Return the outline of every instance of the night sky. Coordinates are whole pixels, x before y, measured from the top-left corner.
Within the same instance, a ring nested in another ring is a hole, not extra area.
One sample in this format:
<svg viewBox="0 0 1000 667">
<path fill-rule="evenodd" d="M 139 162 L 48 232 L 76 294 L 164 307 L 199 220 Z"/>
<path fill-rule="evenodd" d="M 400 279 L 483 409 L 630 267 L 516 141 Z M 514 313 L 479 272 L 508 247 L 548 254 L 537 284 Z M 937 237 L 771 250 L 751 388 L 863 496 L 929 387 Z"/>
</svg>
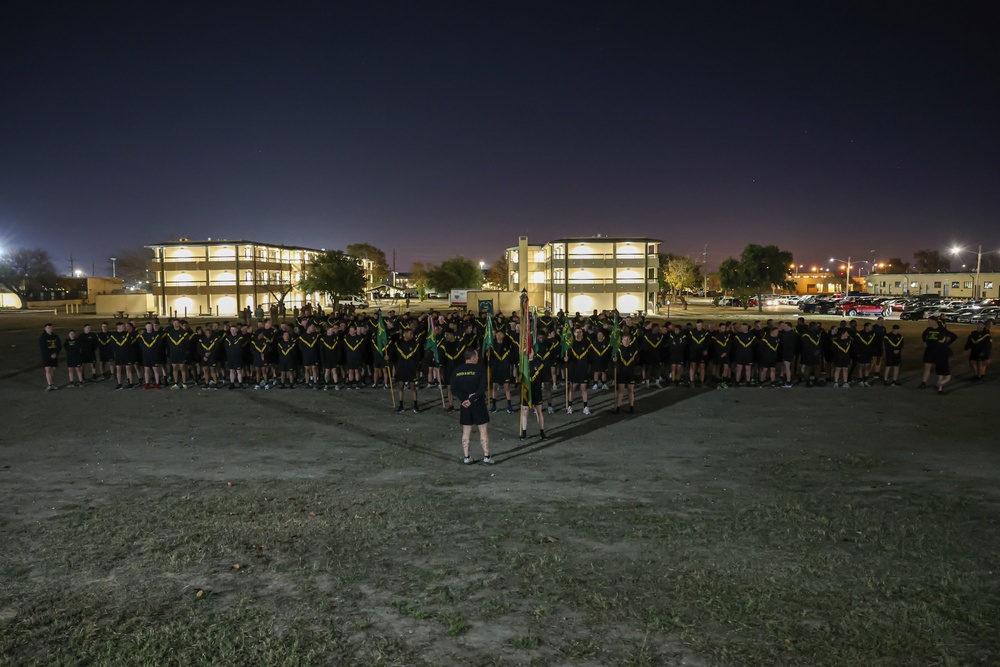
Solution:
<svg viewBox="0 0 1000 667">
<path fill-rule="evenodd" d="M 246 239 L 329 249 L 365 241 L 397 254 L 397 270 L 407 271 L 412 260 L 438 262 L 456 254 L 490 262 L 524 233 L 537 243 L 561 236 L 603 234 L 664 238 L 662 250 L 700 258 L 707 243 L 710 269 L 751 242 L 780 245 L 807 266 L 835 257 L 885 258 L 963 243 L 1000 251 L 1000 5 L 994 2 L 723 3 L 165 2 L 8 2 L 0 10 L 0 243 L 7 247 L 44 247 L 66 273 L 71 253 L 79 267 L 105 274 L 111 251 L 181 237 Z"/>
</svg>

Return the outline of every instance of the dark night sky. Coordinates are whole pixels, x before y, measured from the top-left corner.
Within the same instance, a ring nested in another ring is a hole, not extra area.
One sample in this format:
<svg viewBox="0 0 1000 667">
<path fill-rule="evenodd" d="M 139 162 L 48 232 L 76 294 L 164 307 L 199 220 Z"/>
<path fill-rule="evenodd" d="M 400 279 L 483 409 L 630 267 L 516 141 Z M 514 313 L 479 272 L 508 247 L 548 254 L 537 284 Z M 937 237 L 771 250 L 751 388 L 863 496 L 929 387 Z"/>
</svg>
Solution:
<svg viewBox="0 0 1000 667">
<path fill-rule="evenodd" d="M 178 237 L 239 238 L 329 248 L 367 241 L 396 254 L 399 271 L 415 260 L 440 261 L 456 254 L 491 261 L 525 233 L 534 241 L 580 234 L 647 235 L 667 240 L 662 250 L 700 257 L 706 243 L 711 267 L 749 242 L 779 244 L 806 265 L 835 257 L 908 257 L 918 248 L 983 243 L 985 250 L 1000 250 L 1000 47 L 1000 10 L 995 2 L 923 3 L 723 3 L 163 2 L 54 2 L 29 0 L 4 3 L 0 26 L 0 241 L 6 246 L 46 247 L 65 272 L 71 252 L 81 267 L 105 272 L 111 251 Z"/>
</svg>

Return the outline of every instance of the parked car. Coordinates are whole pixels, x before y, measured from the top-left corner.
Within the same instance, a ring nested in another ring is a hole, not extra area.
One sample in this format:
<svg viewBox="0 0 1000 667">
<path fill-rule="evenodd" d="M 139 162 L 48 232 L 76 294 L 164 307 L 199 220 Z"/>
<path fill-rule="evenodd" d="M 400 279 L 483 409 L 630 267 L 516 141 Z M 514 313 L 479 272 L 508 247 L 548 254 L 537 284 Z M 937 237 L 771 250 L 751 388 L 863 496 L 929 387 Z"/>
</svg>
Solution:
<svg viewBox="0 0 1000 667">
<path fill-rule="evenodd" d="M 963 307 L 963 308 L 943 310 L 938 315 L 940 321 L 949 323 L 954 322 L 959 322 L 961 317 L 971 317 L 977 313 L 982 309 L 975 308 Z"/>
<path fill-rule="evenodd" d="M 848 300 L 838 304 L 838 309 L 846 316 L 854 317 L 860 315 L 883 316 L 888 316 L 891 312 L 891 308 L 882 304 L 880 300 Z"/>
<path fill-rule="evenodd" d="M 929 316 L 928 313 L 934 307 L 929 305 L 919 305 L 917 306 L 913 306 L 908 309 L 901 312 L 899 316 L 901 320 L 908 320 L 917 321 L 922 320 Z"/>
<path fill-rule="evenodd" d="M 837 304 L 837 300 L 827 296 L 809 296 L 800 300 L 797 306 L 800 311 L 807 314 L 826 314 L 835 311 Z"/>
<path fill-rule="evenodd" d="M 742 307 L 742 302 L 739 297 L 729 296 L 722 296 L 718 298 L 718 306 L 735 307 Z"/>
<path fill-rule="evenodd" d="M 909 300 L 902 298 L 893 298 L 895 299 L 890 299 L 884 302 L 884 305 L 890 308 L 894 312 L 902 312 L 910 302 Z"/>
<path fill-rule="evenodd" d="M 968 309 L 956 316 L 955 321 L 959 323 L 977 323 L 981 321 L 985 322 L 990 319 L 996 320 L 1000 319 L 1000 307 L 991 307 L 975 309 Z"/>
</svg>

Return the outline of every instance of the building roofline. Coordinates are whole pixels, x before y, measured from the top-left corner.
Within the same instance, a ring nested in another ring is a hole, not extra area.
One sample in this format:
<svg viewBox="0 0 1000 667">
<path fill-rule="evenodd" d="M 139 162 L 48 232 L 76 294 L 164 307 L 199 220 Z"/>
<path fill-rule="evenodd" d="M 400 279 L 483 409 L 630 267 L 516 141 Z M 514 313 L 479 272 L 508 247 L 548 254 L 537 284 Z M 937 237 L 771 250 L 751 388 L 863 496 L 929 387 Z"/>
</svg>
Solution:
<svg viewBox="0 0 1000 667">
<path fill-rule="evenodd" d="M 308 247 L 268 243 L 243 239 L 242 240 L 226 239 L 198 240 L 185 239 L 177 241 L 169 241 L 151 244 L 143 246 L 147 248 L 168 247 L 199 246 L 232 245 L 248 245 L 291 250 L 298 250 L 314 252 L 324 252 L 321 249 Z"/>
<path fill-rule="evenodd" d="M 644 237 L 614 236 L 599 235 L 599 236 L 562 237 L 548 241 L 547 243 L 568 242 L 618 242 L 633 242 L 656 243 L 663 243 L 663 240 Z"/>
<path fill-rule="evenodd" d="M 618 243 L 623 242 L 642 243 L 646 244 L 651 243 L 664 243 L 663 240 L 644 237 L 634 237 L 622 236 L 614 237 L 601 235 L 603 236 L 594 236 L 564 237 L 550 240 L 543 243 L 528 243 L 528 247 L 540 248 L 555 243 L 613 242 Z M 507 247 L 507 250 L 517 250 L 520 245 L 516 245 Z"/>
</svg>

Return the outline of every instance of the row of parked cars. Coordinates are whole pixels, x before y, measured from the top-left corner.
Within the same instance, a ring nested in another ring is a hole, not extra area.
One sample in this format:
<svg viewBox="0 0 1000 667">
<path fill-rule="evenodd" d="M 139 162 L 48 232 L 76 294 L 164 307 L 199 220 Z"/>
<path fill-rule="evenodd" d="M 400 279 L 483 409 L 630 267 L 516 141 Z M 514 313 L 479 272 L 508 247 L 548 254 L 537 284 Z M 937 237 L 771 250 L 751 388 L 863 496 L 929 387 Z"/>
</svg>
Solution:
<svg viewBox="0 0 1000 667">
<path fill-rule="evenodd" d="M 966 300 L 955 300 L 929 304 L 918 304 L 900 314 L 901 319 L 922 320 L 935 315 L 941 322 L 972 324 L 989 320 L 1000 320 L 1000 303 L 995 299 L 989 299 L 978 302 L 973 302 Z"/>
<path fill-rule="evenodd" d="M 757 296 L 752 296 L 747 299 L 747 307 L 756 307 L 761 300 L 765 306 L 784 305 L 797 305 L 804 295 L 784 294 L 780 295 L 774 294 L 762 296 L 759 301 Z M 741 297 L 727 296 L 717 296 L 714 301 L 715 305 L 739 307 L 744 306 Z"/>
<path fill-rule="evenodd" d="M 923 320 L 935 315 L 943 322 L 974 323 L 994 319 L 1000 314 L 1000 300 L 988 299 L 977 302 L 960 299 L 944 299 L 937 295 L 923 295 L 912 297 L 882 297 L 861 295 L 845 297 L 841 295 L 811 295 L 799 300 L 798 307 L 803 313 L 834 314 L 851 317 L 860 316 L 888 317 L 897 312 L 901 320 Z"/>
</svg>

